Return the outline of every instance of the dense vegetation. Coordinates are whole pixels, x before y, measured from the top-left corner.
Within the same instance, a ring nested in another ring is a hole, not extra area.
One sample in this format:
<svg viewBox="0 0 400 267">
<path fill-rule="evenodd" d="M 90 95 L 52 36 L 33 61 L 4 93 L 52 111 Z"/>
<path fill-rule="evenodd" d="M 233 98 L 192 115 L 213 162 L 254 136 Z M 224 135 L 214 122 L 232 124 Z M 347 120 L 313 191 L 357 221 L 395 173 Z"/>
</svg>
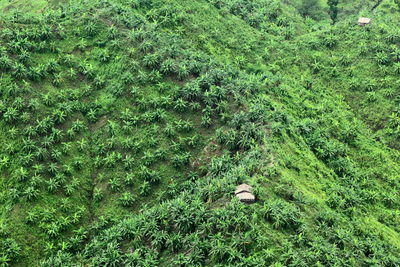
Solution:
<svg viewBox="0 0 400 267">
<path fill-rule="evenodd" d="M 0 266 L 77 266 L 398 266 L 400 262 L 400 145 L 400 17 L 398 1 L 337 1 L 219 0 L 132 0 L 10 1 L 0 0 L 0 236 Z M 242 204 L 232 195 L 237 184 L 245 182 L 255 187 L 257 202 L 251 205 Z M 357 27 L 358 16 L 373 17 L 373 23 L 365 27 Z"/>
</svg>

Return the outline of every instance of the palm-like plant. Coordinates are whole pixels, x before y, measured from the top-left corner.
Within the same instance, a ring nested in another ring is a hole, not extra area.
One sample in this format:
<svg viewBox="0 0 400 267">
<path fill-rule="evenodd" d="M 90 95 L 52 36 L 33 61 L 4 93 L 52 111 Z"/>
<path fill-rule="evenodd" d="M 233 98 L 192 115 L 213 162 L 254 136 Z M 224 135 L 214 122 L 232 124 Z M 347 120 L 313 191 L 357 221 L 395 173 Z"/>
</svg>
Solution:
<svg viewBox="0 0 400 267">
<path fill-rule="evenodd" d="M 125 185 L 129 186 L 134 184 L 135 179 L 135 175 L 132 173 L 127 173 L 124 179 L 124 181 Z"/>
<path fill-rule="evenodd" d="M 98 119 L 98 113 L 96 109 L 89 109 L 89 110 L 86 115 L 87 119 L 91 122 L 92 122 L 92 123 L 97 121 Z"/>
<path fill-rule="evenodd" d="M 124 192 L 120 198 L 119 199 L 120 202 L 122 206 L 126 207 L 130 206 L 134 203 L 135 199 L 134 195 L 132 193 L 128 192 Z"/>
<path fill-rule="evenodd" d="M 10 160 L 9 157 L 8 157 L 4 155 L 4 157 L 3 155 L 0 159 L 0 170 L 4 169 L 5 168 L 9 167 Z"/>
<path fill-rule="evenodd" d="M 46 233 L 51 237 L 55 237 L 59 235 L 60 233 L 60 228 L 58 224 L 54 222 L 53 223 L 47 224 L 46 227 Z"/>
<path fill-rule="evenodd" d="M 108 182 L 112 190 L 116 192 L 119 191 L 122 187 L 122 185 L 120 179 L 118 177 L 114 177 L 110 179 L 109 182 Z"/>
<path fill-rule="evenodd" d="M 77 170 L 81 170 L 83 166 L 83 159 L 80 157 L 75 157 L 72 164 L 73 164 L 73 167 Z"/>
<path fill-rule="evenodd" d="M 186 152 L 187 153 L 183 153 L 173 156 L 172 161 L 173 166 L 177 168 L 181 167 L 189 163 L 190 155 L 190 154 Z"/>
<path fill-rule="evenodd" d="M 176 136 L 176 134 L 175 127 L 171 124 L 167 124 L 165 128 L 164 127 L 164 132 L 167 137 L 171 138 L 175 136 Z"/>
<path fill-rule="evenodd" d="M 145 151 L 143 156 L 142 159 L 143 163 L 145 166 L 149 166 L 155 162 L 155 156 L 152 152 L 148 151 Z"/>
<path fill-rule="evenodd" d="M 74 132 L 80 132 L 87 129 L 87 128 L 83 121 L 82 121 L 78 119 L 72 123 L 71 128 Z"/>
<path fill-rule="evenodd" d="M 203 115 L 201 121 L 201 125 L 208 128 L 209 127 L 211 126 L 212 122 L 212 121 L 211 117 L 207 115 Z"/>
<path fill-rule="evenodd" d="M 173 59 L 167 59 L 161 63 L 161 65 L 160 69 L 161 73 L 166 74 L 170 74 L 174 71 L 174 67 L 175 63 Z"/>
<path fill-rule="evenodd" d="M 391 55 L 395 61 L 399 62 L 400 60 L 400 49 L 396 46 L 394 46 L 392 50 Z"/>
<path fill-rule="evenodd" d="M 150 53 L 152 54 L 148 54 L 143 57 L 143 64 L 147 67 L 154 69 L 158 67 L 160 63 L 160 55 L 157 53 Z"/>
<path fill-rule="evenodd" d="M 28 186 L 24 192 L 24 194 L 29 201 L 33 200 L 37 198 L 39 194 L 39 190 L 38 190 L 34 187 L 33 186 L 29 186 L 29 188 Z"/>
<path fill-rule="evenodd" d="M 77 141 L 78 149 L 78 150 L 82 152 L 85 151 L 86 147 L 87 148 L 88 143 L 86 139 L 84 138 L 83 138 Z"/>
<path fill-rule="evenodd" d="M 59 161 L 61 160 L 62 152 L 56 149 L 54 149 L 51 153 L 51 158 L 55 161 Z"/>
<path fill-rule="evenodd" d="M 87 34 L 87 35 L 92 37 L 93 36 L 97 33 L 97 26 L 94 22 L 90 21 L 89 21 L 85 24 L 84 29 Z"/>
<path fill-rule="evenodd" d="M 99 188 L 95 188 L 93 192 L 93 200 L 98 203 L 103 199 L 103 193 L 101 189 Z"/>
<path fill-rule="evenodd" d="M 30 53 L 27 51 L 26 50 L 22 50 L 18 56 L 18 58 L 21 62 L 26 64 L 27 63 L 28 63 L 31 57 Z"/>
<path fill-rule="evenodd" d="M 12 67 L 12 62 L 8 56 L 4 55 L 3 55 L 1 56 L 0 57 L 0 69 L 5 71 L 11 69 Z"/>
<path fill-rule="evenodd" d="M 55 142 L 54 138 L 51 136 L 45 136 L 43 139 L 42 143 L 43 147 L 48 148 L 52 146 Z"/>
<path fill-rule="evenodd" d="M 387 54 L 383 52 L 378 52 L 375 57 L 377 62 L 382 65 L 385 65 L 389 63 L 389 58 Z"/>
<path fill-rule="evenodd" d="M 139 186 L 139 193 L 141 196 L 145 196 L 148 195 L 151 189 L 151 186 L 149 182 L 147 181 L 142 181 Z"/>
<path fill-rule="evenodd" d="M 396 74 L 400 74 L 400 62 L 396 62 L 395 64 L 394 62 L 393 69 Z"/>
<path fill-rule="evenodd" d="M 55 180 L 57 179 L 51 178 L 47 181 L 47 187 L 48 191 L 52 193 L 56 191 L 60 186 L 60 185 L 59 181 Z"/>
<path fill-rule="evenodd" d="M 71 196 L 74 192 L 76 188 L 73 184 L 68 184 L 64 186 L 64 189 L 65 193 L 67 196 Z"/>
<path fill-rule="evenodd" d="M 64 75 L 64 74 L 60 72 L 55 74 L 54 73 L 54 78 L 52 82 L 55 86 L 59 86 L 65 82 Z"/>
<path fill-rule="evenodd" d="M 181 98 L 177 99 L 174 103 L 175 103 L 174 105 L 174 109 L 180 112 L 186 111 L 185 110 L 188 106 L 188 102 L 184 100 Z"/>
<path fill-rule="evenodd" d="M 19 182 L 24 180 L 28 178 L 29 173 L 27 169 L 23 167 L 21 167 L 17 169 L 14 173 L 13 177 L 18 181 L 19 181 Z"/>
<path fill-rule="evenodd" d="M 18 120 L 20 114 L 18 110 L 16 108 L 12 107 L 8 108 L 7 108 L 6 112 L 4 112 L 3 117 L 4 118 L 6 122 L 14 122 Z"/>
<path fill-rule="evenodd" d="M 49 164 L 47 170 L 49 173 L 54 175 L 58 173 L 59 172 L 59 168 L 56 163 L 53 162 Z"/>
</svg>

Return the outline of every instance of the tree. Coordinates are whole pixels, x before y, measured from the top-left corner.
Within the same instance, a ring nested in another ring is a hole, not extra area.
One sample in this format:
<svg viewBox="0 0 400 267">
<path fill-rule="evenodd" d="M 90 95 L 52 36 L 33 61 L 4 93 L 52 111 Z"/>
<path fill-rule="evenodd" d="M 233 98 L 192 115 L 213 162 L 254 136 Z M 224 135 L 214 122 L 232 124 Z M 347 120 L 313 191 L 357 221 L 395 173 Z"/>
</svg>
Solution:
<svg viewBox="0 0 400 267">
<path fill-rule="evenodd" d="M 337 20 L 338 11 L 338 7 L 337 7 L 339 0 L 328 0 L 329 10 L 329 14 L 332 20 L 333 24 L 335 24 Z"/>
<path fill-rule="evenodd" d="M 299 8 L 299 10 L 300 14 L 304 17 L 310 17 L 314 19 L 318 19 L 320 17 L 321 13 L 321 8 L 320 1 L 318 0 L 302 0 L 302 2 Z"/>
</svg>

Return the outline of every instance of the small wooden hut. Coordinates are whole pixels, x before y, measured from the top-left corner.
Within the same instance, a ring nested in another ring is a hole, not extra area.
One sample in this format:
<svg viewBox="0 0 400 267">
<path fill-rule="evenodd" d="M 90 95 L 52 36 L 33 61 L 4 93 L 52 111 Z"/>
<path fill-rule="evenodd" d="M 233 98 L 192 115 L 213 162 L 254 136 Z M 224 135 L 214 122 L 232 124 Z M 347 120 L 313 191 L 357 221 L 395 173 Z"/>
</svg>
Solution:
<svg viewBox="0 0 400 267">
<path fill-rule="evenodd" d="M 253 193 L 252 192 L 252 187 L 249 185 L 245 184 L 241 184 L 236 187 L 235 194 L 238 199 L 242 202 L 247 203 L 252 203 L 255 201 L 255 197 Z"/>
<path fill-rule="evenodd" d="M 361 26 L 365 26 L 371 23 L 371 19 L 370 18 L 360 17 L 358 21 L 358 25 Z"/>
</svg>

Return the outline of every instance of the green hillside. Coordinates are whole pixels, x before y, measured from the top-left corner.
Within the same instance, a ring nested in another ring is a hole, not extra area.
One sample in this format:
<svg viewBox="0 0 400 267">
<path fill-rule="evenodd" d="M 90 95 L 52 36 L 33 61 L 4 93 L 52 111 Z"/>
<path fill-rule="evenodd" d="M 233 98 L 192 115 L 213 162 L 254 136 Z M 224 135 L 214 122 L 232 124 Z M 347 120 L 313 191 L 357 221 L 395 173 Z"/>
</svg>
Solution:
<svg viewBox="0 0 400 267">
<path fill-rule="evenodd" d="M 0 266 L 400 266 L 400 3 L 396 0 L 321 1 L 315 0 L 282 1 L 276 0 L 48 0 L 38 1 L 0 0 Z M 257 201 L 250 205 L 242 203 L 234 196 L 235 187 L 242 183 L 251 184 Z M 372 23 L 364 27 L 357 26 L 359 16 L 372 17 Z"/>
</svg>

